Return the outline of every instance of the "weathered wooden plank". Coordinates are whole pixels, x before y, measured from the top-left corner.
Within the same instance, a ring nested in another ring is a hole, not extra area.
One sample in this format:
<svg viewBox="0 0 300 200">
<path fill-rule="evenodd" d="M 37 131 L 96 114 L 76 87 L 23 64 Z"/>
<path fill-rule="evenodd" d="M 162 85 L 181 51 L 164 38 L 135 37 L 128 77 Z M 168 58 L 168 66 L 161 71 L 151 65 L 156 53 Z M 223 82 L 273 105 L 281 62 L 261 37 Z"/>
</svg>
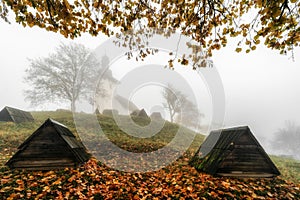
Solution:
<svg viewBox="0 0 300 200">
<path fill-rule="evenodd" d="M 88 160 L 90 155 L 86 151 L 86 149 L 75 139 L 75 137 L 67 128 L 60 124 L 50 119 L 49 119 L 21 145 L 19 151 L 8 161 L 7 165 L 12 168 L 16 168 L 37 169 L 43 169 L 43 170 L 51 168 L 69 167 L 77 165 Z M 62 136 L 68 136 L 68 141 Z M 70 143 L 71 140 L 72 146 Z"/>
<path fill-rule="evenodd" d="M 265 166 L 266 167 L 260 166 L 236 166 L 234 167 L 230 166 L 232 167 L 227 167 L 223 168 L 223 167 L 218 169 L 218 172 L 227 172 L 236 171 L 253 172 L 258 172 L 256 173 L 263 172 L 267 172 L 269 171 L 270 173 L 270 168 Z"/>
<path fill-rule="evenodd" d="M 248 177 L 255 178 L 270 178 L 275 176 L 274 174 L 268 173 L 250 173 L 244 172 L 246 173 L 217 173 L 217 175 L 231 177 L 237 177 L 250 178 Z"/>
<path fill-rule="evenodd" d="M 250 174 L 262 174 L 260 173 L 279 175 L 280 173 L 269 158 L 248 127 L 236 127 L 227 129 L 212 131 L 208 137 L 209 138 L 213 135 L 217 135 L 217 141 L 213 142 L 213 146 L 209 146 L 208 149 L 211 149 L 204 160 L 203 158 L 201 167 L 195 166 L 199 170 L 213 174 L 222 172 L 230 174 L 233 173 L 238 172 L 242 173 L 247 172 Z M 206 140 L 203 144 L 209 144 Z M 262 178 L 262 175 L 258 176 Z M 202 147 L 201 145 L 200 151 Z"/>
</svg>

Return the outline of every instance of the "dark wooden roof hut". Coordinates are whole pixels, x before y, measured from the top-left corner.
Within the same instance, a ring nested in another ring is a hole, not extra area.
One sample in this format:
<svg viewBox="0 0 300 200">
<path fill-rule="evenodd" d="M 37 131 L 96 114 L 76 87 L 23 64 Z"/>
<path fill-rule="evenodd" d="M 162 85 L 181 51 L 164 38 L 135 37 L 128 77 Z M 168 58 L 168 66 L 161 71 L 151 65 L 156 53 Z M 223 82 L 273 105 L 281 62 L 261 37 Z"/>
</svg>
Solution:
<svg viewBox="0 0 300 200">
<path fill-rule="evenodd" d="M 162 120 L 163 119 L 161 113 L 159 112 L 153 112 L 150 116 L 151 119 L 156 120 Z"/>
<path fill-rule="evenodd" d="M 97 107 L 94 113 L 94 114 L 99 115 L 101 114 L 98 108 Z"/>
<path fill-rule="evenodd" d="M 67 167 L 75 167 L 84 163 L 90 158 L 90 154 L 87 153 L 86 149 L 82 143 L 78 141 L 71 131 L 65 126 L 51 119 L 47 119 L 42 126 L 41 126 L 29 137 L 18 147 L 18 150 L 6 164 L 13 169 L 43 170 L 59 169 Z"/>
<path fill-rule="evenodd" d="M 130 115 L 131 116 L 137 116 L 140 111 L 141 110 L 135 110 L 131 112 Z"/>
<path fill-rule="evenodd" d="M 191 159 L 190 164 L 194 166 L 198 170 L 214 175 L 241 177 L 274 177 L 280 175 L 280 173 L 267 154 L 251 132 L 248 126 L 241 127 L 238 127 L 220 130 L 212 131 L 200 147 L 193 158 Z"/>
<path fill-rule="evenodd" d="M 149 117 L 145 110 L 143 109 L 141 109 L 138 113 L 137 115 L 138 117 L 149 118 Z"/>
<path fill-rule="evenodd" d="M 119 114 L 118 110 L 114 109 L 104 109 L 102 113 L 104 115 L 109 116 L 113 117 L 111 116 L 118 115 Z"/>
<path fill-rule="evenodd" d="M 149 118 L 149 117 L 145 110 L 143 109 L 139 110 L 135 110 L 129 115 L 132 116 L 133 116 L 145 118 Z"/>
<path fill-rule="evenodd" d="M 25 111 L 14 108 L 13 108 L 6 106 L 0 112 L 0 121 L 11 122 L 19 123 L 26 122 L 33 122 L 34 120 L 34 119 L 30 112 Z"/>
</svg>

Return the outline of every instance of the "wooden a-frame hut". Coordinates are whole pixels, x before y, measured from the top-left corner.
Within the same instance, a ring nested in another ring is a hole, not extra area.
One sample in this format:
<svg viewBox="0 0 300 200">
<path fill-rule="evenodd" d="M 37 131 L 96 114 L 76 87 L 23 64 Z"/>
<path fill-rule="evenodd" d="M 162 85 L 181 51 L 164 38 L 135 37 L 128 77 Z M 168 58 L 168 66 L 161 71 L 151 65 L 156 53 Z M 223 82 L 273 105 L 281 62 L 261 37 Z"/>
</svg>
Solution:
<svg viewBox="0 0 300 200">
<path fill-rule="evenodd" d="M 280 175 L 280 173 L 263 148 L 251 132 L 248 126 L 241 127 L 238 127 L 212 131 L 200 147 L 190 162 L 196 169 L 213 175 L 243 177 L 272 177 Z"/>
<path fill-rule="evenodd" d="M 130 116 L 134 116 L 144 118 L 149 118 L 148 114 L 146 113 L 145 109 L 140 109 L 142 110 L 134 110 L 130 115 Z"/>
<path fill-rule="evenodd" d="M 51 119 L 47 119 L 41 127 L 40 127 L 18 147 L 18 150 L 6 164 L 13 169 L 43 170 L 58 169 L 68 167 L 75 167 L 84 163 L 90 158 L 90 154 L 88 154 L 86 149 L 82 143 L 78 141 L 71 131 L 65 126 Z"/>
<path fill-rule="evenodd" d="M 163 118 L 160 112 L 153 112 L 150 116 L 151 119 L 158 120 L 163 120 Z"/>
<path fill-rule="evenodd" d="M 143 109 L 141 109 L 137 115 L 138 117 L 149 118 L 149 117 L 145 110 Z"/>
<path fill-rule="evenodd" d="M 34 120 L 34 119 L 30 112 L 25 111 L 14 108 L 13 108 L 6 106 L 0 112 L 0 121 L 11 122 L 19 123 L 24 122 L 33 122 Z"/>
</svg>

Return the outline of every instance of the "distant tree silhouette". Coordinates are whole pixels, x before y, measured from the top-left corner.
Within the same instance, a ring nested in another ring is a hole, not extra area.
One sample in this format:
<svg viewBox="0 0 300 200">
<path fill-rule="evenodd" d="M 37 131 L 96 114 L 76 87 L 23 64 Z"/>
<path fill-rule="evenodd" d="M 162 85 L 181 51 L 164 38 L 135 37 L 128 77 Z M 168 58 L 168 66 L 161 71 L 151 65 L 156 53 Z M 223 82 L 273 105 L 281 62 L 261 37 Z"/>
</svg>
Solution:
<svg viewBox="0 0 300 200">
<path fill-rule="evenodd" d="M 272 147 L 276 150 L 279 150 L 284 151 L 284 154 L 289 155 L 293 155 L 295 158 L 300 159 L 299 153 L 300 151 L 300 126 L 298 126 L 292 121 L 286 121 L 285 126 L 284 128 L 280 128 L 275 134 L 275 137 L 272 143 Z"/>
<path fill-rule="evenodd" d="M 168 110 L 171 122 L 175 122 L 184 125 L 188 127 L 192 127 L 194 128 L 198 126 L 201 118 L 202 114 L 200 114 L 196 105 L 192 102 L 188 100 L 186 95 L 169 84 L 168 86 L 164 88 L 162 92 L 162 96 L 165 101 L 165 103 L 163 103 L 164 108 Z"/>
<path fill-rule="evenodd" d="M 31 89 L 25 91 L 26 99 L 30 101 L 32 105 L 38 105 L 47 102 L 54 102 L 69 101 L 70 103 L 71 110 L 75 112 L 76 110 L 75 102 L 80 99 L 86 99 L 88 100 L 94 91 L 96 86 L 96 80 L 100 72 L 100 64 L 94 55 L 84 45 L 72 43 L 70 45 L 62 44 L 57 48 L 55 53 L 51 54 L 47 57 L 44 58 L 30 59 L 30 66 L 26 71 L 25 81 L 31 85 Z"/>
</svg>

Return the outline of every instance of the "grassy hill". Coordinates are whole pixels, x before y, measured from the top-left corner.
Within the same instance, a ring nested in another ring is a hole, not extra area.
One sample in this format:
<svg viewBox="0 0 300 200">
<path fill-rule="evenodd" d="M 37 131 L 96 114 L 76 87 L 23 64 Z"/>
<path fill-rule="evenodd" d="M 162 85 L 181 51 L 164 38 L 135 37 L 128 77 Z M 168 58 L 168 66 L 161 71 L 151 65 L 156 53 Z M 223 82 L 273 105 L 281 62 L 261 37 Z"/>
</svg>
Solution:
<svg viewBox="0 0 300 200">
<path fill-rule="evenodd" d="M 69 169 L 41 172 L 10 170 L 3 165 L 13 154 L 21 143 L 49 117 L 67 125 L 75 134 L 76 130 L 71 112 L 65 111 L 53 112 L 32 112 L 36 122 L 19 124 L 0 122 L 0 162 L 2 166 L 0 172 L 1 187 L 0 192 L 0 199 L 36 199 L 62 199 L 66 197 L 73 199 L 164 199 L 170 198 L 175 199 L 193 199 L 197 198 L 208 199 L 254 199 L 300 199 L 300 164 L 296 160 L 272 156 L 271 157 L 282 173 L 280 177 L 273 179 L 240 179 L 213 177 L 204 173 L 200 173 L 187 164 L 189 159 L 201 144 L 204 139 L 203 135 L 197 134 L 193 142 L 187 152 L 171 165 L 156 171 L 144 173 L 127 173 L 109 168 L 95 159 L 91 159 L 88 163 L 76 169 Z M 159 133 L 149 138 L 136 138 L 124 133 L 110 116 L 99 115 L 98 118 L 104 133 L 113 143 L 128 151 L 135 152 L 149 152 L 157 150 L 163 147 L 172 140 L 179 128 L 178 125 L 167 122 Z M 86 143 L 93 145 L 96 134 L 93 129 L 84 129 L 83 131 Z M 150 120 L 139 118 L 132 118 L 136 123 L 143 126 L 148 124 Z M 79 114 L 86 124 L 90 123 L 91 114 Z M 188 137 L 196 135 L 191 130 L 183 128 L 184 134 Z M 121 120 L 129 124 L 129 119 L 126 115 Z"/>
<path fill-rule="evenodd" d="M 3 165 L 16 150 L 19 145 L 29 136 L 49 117 L 67 126 L 74 134 L 78 136 L 74 122 L 72 113 L 68 111 L 47 111 L 43 112 L 32 112 L 32 114 L 35 119 L 35 123 L 25 123 L 17 124 L 4 122 L 0 122 L 0 152 L 1 164 Z M 160 132 L 149 138 L 137 138 L 124 133 L 110 116 L 98 115 L 98 119 L 101 127 L 106 137 L 112 142 L 118 146 L 128 151 L 137 153 L 144 152 L 151 152 L 162 148 L 172 140 L 180 127 L 176 124 L 171 123 L 166 121 Z M 78 115 L 87 126 L 84 130 L 80 131 L 83 132 L 80 137 L 84 138 L 84 142 L 90 146 L 94 143 L 97 145 L 97 143 L 102 142 L 97 140 L 97 130 L 92 130 L 89 126 L 94 115 L 84 114 L 83 113 Z M 202 142 L 205 136 L 196 133 L 186 128 L 181 127 L 183 137 L 181 138 L 184 140 L 195 136 L 194 140 L 189 149 L 188 153 L 194 152 Z M 142 126 L 149 124 L 150 120 L 142 118 L 134 117 L 133 120 L 138 124 Z M 130 117 L 126 116 L 121 116 L 124 123 L 129 125 Z M 82 127 L 78 128 L 82 129 Z"/>
</svg>

